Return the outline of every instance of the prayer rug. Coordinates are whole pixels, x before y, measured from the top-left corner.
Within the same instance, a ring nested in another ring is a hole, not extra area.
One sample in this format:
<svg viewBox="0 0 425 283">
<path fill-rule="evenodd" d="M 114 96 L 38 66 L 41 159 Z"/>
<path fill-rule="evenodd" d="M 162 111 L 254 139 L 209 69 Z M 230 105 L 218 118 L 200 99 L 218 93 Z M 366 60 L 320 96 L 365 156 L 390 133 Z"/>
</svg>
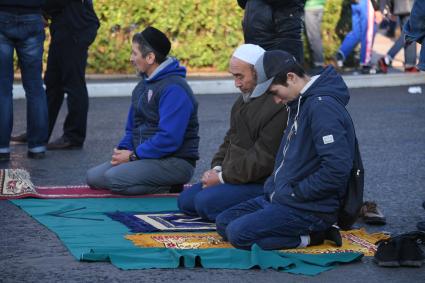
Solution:
<svg viewBox="0 0 425 283">
<path fill-rule="evenodd" d="M 15 198 L 19 198 L 27 196 L 33 196 L 37 194 L 35 187 L 31 181 L 29 174 L 26 170 L 20 169 L 0 169 L 0 199 Z"/>
<path fill-rule="evenodd" d="M 44 187 L 36 186 L 31 182 L 30 175 L 25 169 L 0 169 L 0 199 L 38 198 L 46 199 L 67 198 L 135 198 L 154 197 L 157 195 L 130 196 L 115 194 L 108 190 L 104 189 L 97 189 L 95 190 L 86 185 L 68 186 L 56 186 Z M 165 194 L 165 196 L 174 196 L 174 194 Z"/>
<path fill-rule="evenodd" d="M 189 216 L 179 212 L 141 213 L 143 212 L 122 212 L 119 211 L 111 213 L 105 213 L 112 219 L 118 221 L 126 225 L 131 231 L 133 233 L 164 231 L 207 231 L 205 230 L 215 231 L 216 229 L 215 223 L 205 221 L 198 217 Z"/>
<path fill-rule="evenodd" d="M 11 201 L 56 234 L 76 259 L 82 261 L 107 261 L 122 269 L 168 268 L 189 267 L 201 266 L 205 268 L 250 269 L 250 268 L 273 269 L 294 274 L 315 275 L 334 268 L 341 263 L 347 263 L 359 260 L 363 255 L 359 253 L 347 252 L 331 254 L 297 254 L 278 251 L 265 251 L 254 245 L 251 251 L 240 250 L 230 247 L 220 239 L 213 237 L 207 238 L 208 243 L 212 248 L 203 248 L 192 238 L 178 243 L 179 249 L 171 247 L 169 243 L 167 248 L 163 244 L 169 240 L 164 238 L 161 247 L 139 247 L 125 237 L 130 234 L 128 227 L 108 217 L 105 213 L 115 211 L 142 211 L 146 213 L 155 213 L 159 211 L 177 211 L 177 202 L 175 197 L 157 197 L 155 198 L 122 198 L 112 199 L 108 198 L 56 199 L 17 199 Z"/>
<path fill-rule="evenodd" d="M 140 233 L 126 236 L 125 238 L 132 241 L 136 246 L 143 247 L 161 247 L 179 249 L 195 249 L 218 248 L 232 248 L 228 242 L 224 242 L 222 238 L 216 232 L 196 233 L 161 233 Z M 342 231 L 343 244 L 342 247 L 337 247 L 328 242 L 321 245 L 297 249 L 292 249 L 280 250 L 283 252 L 288 253 L 311 254 L 332 254 L 350 252 L 362 253 L 366 256 L 373 256 L 376 251 L 376 247 L 375 243 L 380 240 L 389 238 L 388 234 L 380 233 L 369 234 L 363 229 L 358 230 Z"/>
</svg>

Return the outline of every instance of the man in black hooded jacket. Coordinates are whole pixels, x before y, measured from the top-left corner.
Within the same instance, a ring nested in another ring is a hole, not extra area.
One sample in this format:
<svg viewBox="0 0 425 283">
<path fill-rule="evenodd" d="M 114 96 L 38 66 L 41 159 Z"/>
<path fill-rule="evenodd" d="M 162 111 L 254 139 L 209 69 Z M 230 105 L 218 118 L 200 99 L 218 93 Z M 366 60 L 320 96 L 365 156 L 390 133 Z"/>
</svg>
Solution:
<svg viewBox="0 0 425 283">
<path fill-rule="evenodd" d="M 303 19 L 305 0 L 238 0 L 239 6 L 245 10 L 243 24 L 242 22 L 245 43 L 249 43 L 259 45 L 267 51 L 272 50 L 283 50 L 293 55 L 299 62 L 303 62 L 303 44 L 302 39 Z"/>
</svg>

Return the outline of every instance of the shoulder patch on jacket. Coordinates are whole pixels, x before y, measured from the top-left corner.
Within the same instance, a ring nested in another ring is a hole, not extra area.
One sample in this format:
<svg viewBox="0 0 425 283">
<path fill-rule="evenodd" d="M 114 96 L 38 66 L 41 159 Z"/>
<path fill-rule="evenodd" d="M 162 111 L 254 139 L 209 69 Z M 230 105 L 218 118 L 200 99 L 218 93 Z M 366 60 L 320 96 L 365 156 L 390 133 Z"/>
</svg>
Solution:
<svg viewBox="0 0 425 283">
<path fill-rule="evenodd" d="M 324 145 L 325 144 L 329 144 L 334 142 L 334 139 L 332 133 L 331 135 L 327 135 L 322 137 Z"/>
</svg>

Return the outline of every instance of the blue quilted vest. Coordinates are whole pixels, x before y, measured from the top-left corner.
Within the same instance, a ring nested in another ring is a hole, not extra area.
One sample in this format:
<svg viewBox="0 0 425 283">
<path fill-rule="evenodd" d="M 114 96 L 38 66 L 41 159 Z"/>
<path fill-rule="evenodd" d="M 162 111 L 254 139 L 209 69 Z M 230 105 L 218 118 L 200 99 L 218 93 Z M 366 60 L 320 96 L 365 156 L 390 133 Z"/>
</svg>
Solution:
<svg viewBox="0 0 425 283">
<path fill-rule="evenodd" d="M 141 80 L 132 92 L 132 104 L 134 111 L 133 144 L 134 148 L 155 134 L 159 130 L 158 126 L 159 122 L 159 103 L 163 93 L 163 89 L 170 85 L 176 84 L 183 88 L 193 104 L 195 110 L 191 116 L 185 133 L 183 142 L 179 149 L 169 156 L 177 157 L 185 159 L 189 161 L 194 161 L 199 159 L 199 155 L 198 148 L 200 139 L 198 135 L 199 125 L 197 116 L 198 104 L 189 85 L 185 79 L 177 75 L 171 75 L 160 80 L 147 83 Z"/>
</svg>

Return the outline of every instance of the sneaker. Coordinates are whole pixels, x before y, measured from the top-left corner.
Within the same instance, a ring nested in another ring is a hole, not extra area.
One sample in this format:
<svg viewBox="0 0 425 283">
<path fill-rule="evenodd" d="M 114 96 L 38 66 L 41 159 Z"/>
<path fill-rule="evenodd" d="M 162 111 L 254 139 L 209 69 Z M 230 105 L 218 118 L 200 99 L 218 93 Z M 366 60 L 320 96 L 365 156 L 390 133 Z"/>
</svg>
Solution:
<svg viewBox="0 0 425 283">
<path fill-rule="evenodd" d="M 365 65 L 361 66 L 361 71 L 360 69 L 361 74 L 376 74 L 377 72 L 377 70 L 373 67 L 369 65 Z"/>
<path fill-rule="evenodd" d="M 63 136 L 47 144 L 47 149 L 50 150 L 61 150 L 76 149 L 80 149 L 84 146 L 83 145 L 78 143 L 74 143 L 65 137 Z"/>
<path fill-rule="evenodd" d="M 336 65 L 338 68 L 342 68 L 343 67 L 344 57 L 342 53 L 338 51 L 335 56 Z"/>
<path fill-rule="evenodd" d="M 405 67 L 404 72 L 407 73 L 419 73 L 420 71 L 414 66 L 412 67 Z"/>
<path fill-rule="evenodd" d="M 415 231 L 401 235 L 399 257 L 399 263 L 403 266 L 418 267 L 422 266 L 423 261 L 425 258 L 422 250 L 419 245 L 425 243 L 425 233 L 420 231 Z"/>
<path fill-rule="evenodd" d="M 380 266 L 385 267 L 396 267 L 400 266 L 399 259 L 399 254 L 400 246 L 399 241 L 398 241 L 391 238 L 386 240 L 380 241 L 377 244 L 377 250 L 374 256 L 373 261 L 376 263 Z"/>
<path fill-rule="evenodd" d="M 385 57 L 381 57 L 377 62 L 378 70 L 382 73 L 386 74 L 388 71 L 388 64 L 386 62 Z"/>
<path fill-rule="evenodd" d="M 27 143 L 27 133 L 25 132 L 16 136 L 12 136 L 11 139 L 12 142 L 16 144 L 23 144 Z"/>
<path fill-rule="evenodd" d="M 374 225 L 385 225 L 386 223 L 386 219 L 382 212 L 379 210 L 376 203 L 367 201 L 368 202 L 364 202 L 363 206 L 361 208 L 360 213 L 360 217 L 362 217 L 364 222 L 367 224 Z"/>
</svg>

